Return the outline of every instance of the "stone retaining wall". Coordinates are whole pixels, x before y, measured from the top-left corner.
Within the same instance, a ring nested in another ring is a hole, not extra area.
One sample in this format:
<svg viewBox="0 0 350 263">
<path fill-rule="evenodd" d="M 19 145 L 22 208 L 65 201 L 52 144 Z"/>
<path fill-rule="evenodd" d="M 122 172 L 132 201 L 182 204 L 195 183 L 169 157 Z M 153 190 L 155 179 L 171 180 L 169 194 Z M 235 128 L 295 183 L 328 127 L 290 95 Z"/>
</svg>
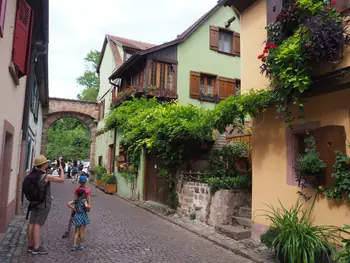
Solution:
<svg viewBox="0 0 350 263">
<path fill-rule="evenodd" d="M 232 216 L 235 215 L 239 208 L 245 206 L 249 206 L 248 202 L 251 198 L 251 193 L 239 190 L 234 191 L 228 190 L 222 190 L 216 191 L 214 195 L 211 195 L 209 186 L 207 184 L 195 182 L 187 182 L 185 183 L 179 182 L 178 188 L 179 204 L 178 213 L 184 216 L 192 217 L 194 219 L 195 214 L 195 219 L 213 226 L 220 224 L 230 224 L 232 220 Z"/>
</svg>

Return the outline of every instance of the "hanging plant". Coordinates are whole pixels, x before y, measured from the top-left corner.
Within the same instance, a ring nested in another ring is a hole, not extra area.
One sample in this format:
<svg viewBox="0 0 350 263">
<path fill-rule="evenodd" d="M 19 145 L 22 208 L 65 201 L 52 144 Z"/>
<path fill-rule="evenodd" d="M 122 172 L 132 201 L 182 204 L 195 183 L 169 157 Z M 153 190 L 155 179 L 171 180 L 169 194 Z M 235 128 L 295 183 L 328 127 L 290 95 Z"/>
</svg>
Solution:
<svg viewBox="0 0 350 263">
<path fill-rule="evenodd" d="M 324 62 L 333 64 L 338 63 L 341 59 L 343 54 L 344 46 L 350 44 L 348 31 L 346 31 L 347 25 L 343 20 L 340 14 L 334 9 L 335 1 L 326 4 L 324 1 L 311 0 L 300 0 L 296 1 L 285 1 L 282 9 L 275 22 L 270 23 L 267 27 L 268 37 L 263 53 L 257 57 L 262 61 L 261 69 L 261 73 L 266 75 L 270 79 L 272 91 L 275 91 L 275 100 L 277 103 L 277 111 L 289 126 L 294 119 L 289 109 L 289 105 L 297 103 L 303 112 L 303 94 L 312 86 L 312 66 L 316 63 Z"/>
</svg>

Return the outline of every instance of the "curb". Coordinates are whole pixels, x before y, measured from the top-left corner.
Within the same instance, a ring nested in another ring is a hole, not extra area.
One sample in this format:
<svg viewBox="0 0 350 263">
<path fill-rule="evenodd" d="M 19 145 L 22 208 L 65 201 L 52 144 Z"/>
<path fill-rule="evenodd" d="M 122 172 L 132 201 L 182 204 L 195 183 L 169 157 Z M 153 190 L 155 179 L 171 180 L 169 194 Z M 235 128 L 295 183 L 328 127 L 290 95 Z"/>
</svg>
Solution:
<svg viewBox="0 0 350 263">
<path fill-rule="evenodd" d="M 138 201 L 133 201 L 127 198 L 121 196 L 117 194 L 113 194 L 123 200 L 134 205 L 135 206 L 147 211 L 161 218 L 182 228 L 186 230 L 219 246 L 234 253 L 235 254 L 250 260 L 256 263 L 267 263 L 266 259 L 257 259 L 252 256 L 249 252 L 245 252 L 241 250 L 233 248 L 223 242 L 221 242 L 207 235 L 203 234 L 199 231 L 192 229 L 186 225 L 184 224 L 179 223 L 166 216 L 165 216 L 160 213 L 155 211 L 148 207 L 143 205 Z M 274 261 L 269 261 L 272 262 Z"/>
</svg>

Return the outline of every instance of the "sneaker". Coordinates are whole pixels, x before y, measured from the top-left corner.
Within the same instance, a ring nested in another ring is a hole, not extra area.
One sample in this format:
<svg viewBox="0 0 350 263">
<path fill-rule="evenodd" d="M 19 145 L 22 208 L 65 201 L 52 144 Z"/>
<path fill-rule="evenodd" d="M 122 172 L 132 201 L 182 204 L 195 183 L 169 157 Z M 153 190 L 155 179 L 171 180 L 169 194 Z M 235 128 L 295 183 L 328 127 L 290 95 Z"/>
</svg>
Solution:
<svg viewBox="0 0 350 263">
<path fill-rule="evenodd" d="M 83 250 L 84 249 L 84 245 L 82 244 L 80 244 L 78 248 L 79 250 Z"/>
<path fill-rule="evenodd" d="M 28 246 L 27 248 L 27 252 L 30 253 L 32 252 L 34 248 L 32 247 L 34 246 Z"/>
<path fill-rule="evenodd" d="M 75 251 L 79 248 L 78 247 L 73 245 L 71 248 L 71 251 Z"/>
<path fill-rule="evenodd" d="M 66 232 L 62 235 L 62 238 L 67 238 L 69 235 L 70 231 L 66 230 L 68 231 L 64 231 Z"/>
<path fill-rule="evenodd" d="M 40 246 L 36 249 L 33 249 L 32 252 L 33 255 L 42 254 L 48 254 L 49 252 L 50 251 L 46 248 L 42 246 Z"/>
</svg>

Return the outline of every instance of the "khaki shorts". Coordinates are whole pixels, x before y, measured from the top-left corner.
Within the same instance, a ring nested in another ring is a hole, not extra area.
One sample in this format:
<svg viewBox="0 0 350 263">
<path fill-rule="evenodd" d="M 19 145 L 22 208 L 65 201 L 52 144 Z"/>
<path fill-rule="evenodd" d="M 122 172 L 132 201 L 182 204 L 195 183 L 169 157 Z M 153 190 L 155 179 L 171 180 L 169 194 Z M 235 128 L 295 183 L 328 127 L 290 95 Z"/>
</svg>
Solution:
<svg viewBox="0 0 350 263">
<path fill-rule="evenodd" d="M 41 226 L 43 226 L 45 223 L 47 219 L 50 209 L 50 207 L 45 207 L 47 208 L 32 208 L 30 212 L 29 224 L 37 224 Z"/>
</svg>

